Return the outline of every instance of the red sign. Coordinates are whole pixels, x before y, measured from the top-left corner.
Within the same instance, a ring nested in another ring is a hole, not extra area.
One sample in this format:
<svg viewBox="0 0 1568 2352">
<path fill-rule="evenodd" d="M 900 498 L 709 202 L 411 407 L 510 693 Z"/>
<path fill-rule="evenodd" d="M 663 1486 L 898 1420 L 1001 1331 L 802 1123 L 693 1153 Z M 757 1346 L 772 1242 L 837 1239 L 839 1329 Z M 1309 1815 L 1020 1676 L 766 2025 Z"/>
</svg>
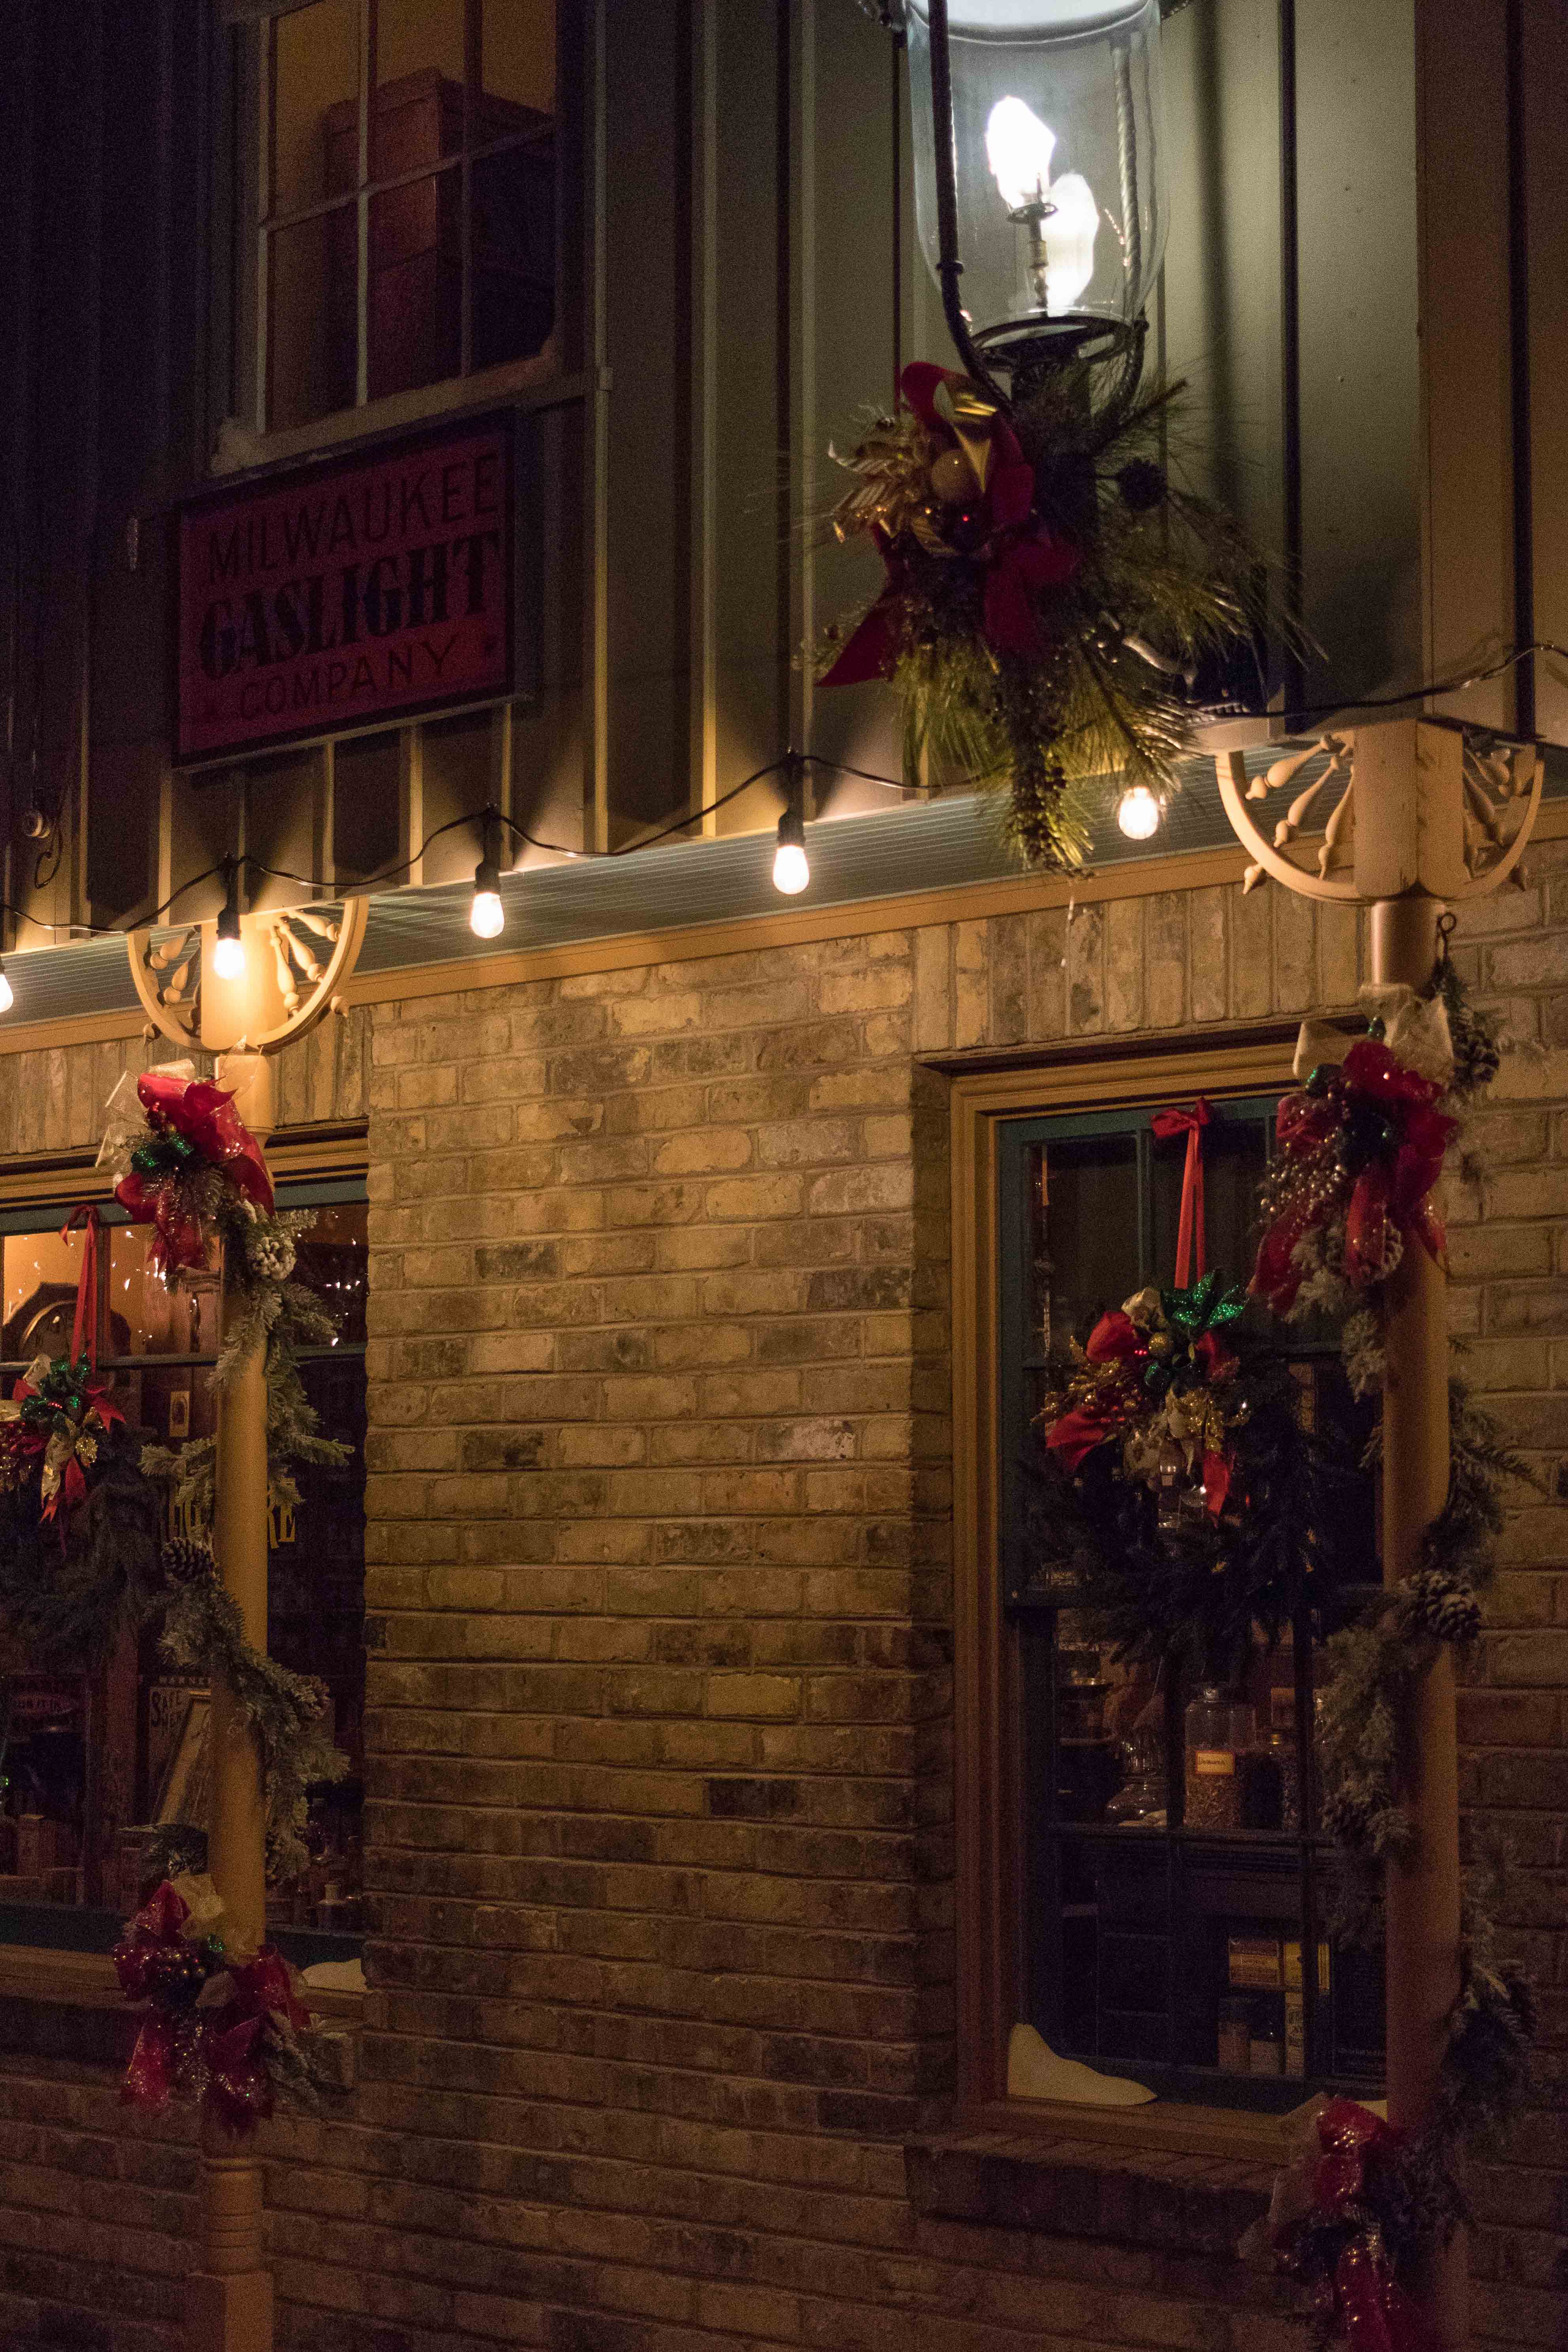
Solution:
<svg viewBox="0 0 1568 2352">
<path fill-rule="evenodd" d="M 338 465 L 326 465 L 185 509 L 179 520 L 176 761 L 189 763 L 502 695 L 512 688 L 512 446 L 508 422 L 488 422 Z"/>
</svg>

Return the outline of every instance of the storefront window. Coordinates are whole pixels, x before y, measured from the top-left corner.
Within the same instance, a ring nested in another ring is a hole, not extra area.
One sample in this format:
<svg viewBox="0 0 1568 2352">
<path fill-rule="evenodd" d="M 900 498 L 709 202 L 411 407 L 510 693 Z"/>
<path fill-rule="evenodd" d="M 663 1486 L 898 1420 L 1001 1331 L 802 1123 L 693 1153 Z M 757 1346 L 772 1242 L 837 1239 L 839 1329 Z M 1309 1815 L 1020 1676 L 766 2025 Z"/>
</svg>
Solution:
<svg viewBox="0 0 1568 2352">
<path fill-rule="evenodd" d="M 210 1693 L 203 1681 L 170 1669 L 153 1627 L 91 1673 L 36 1673 L 23 1654 L 0 1659 L 0 1940 L 103 1943 L 135 1899 L 149 1849 L 199 1853 L 207 1811 Z M 349 1778 L 314 1794 L 307 1839 L 311 1864 L 296 1882 L 268 1889 L 269 1926 L 304 1937 L 306 1957 L 322 1956 L 362 1927 L 361 1796 L 363 1781 L 365 1205 L 350 1183 L 279 1188 L 279 1206 L 317 1211 L 300 1249 L 299 1275 L 339 1318 L 337 1339 L 305 1357 L 301 1375 L 324 1432 L 352 1449 L 343 1466 L 300 1468 L 298 1506 L 275 1494 L 269 1511 L 268 1649 L 285 1665 L 321 1676 L 330 1691 L 334 1740 L 349 1758 Z M 115 1223 L 110 1209 L 100 1264 L 100 1362 L 119 1408 L 149 1444 L 174 1453 L 216 1430 L 217 1277 L 196 1275 L 171 1291 L 148 1266 L 149 1229 Z M 68 1354 L 81 1262 L 81 1232 L 61 1236 L 58 1222 L 4 1234 L 0 1381 L 5 1391 L 39 1354 Z M 184 1521 L 174 1480 L 163 1479 L 169 1533 L 205 1534 Z"/>
<path fill-rule="evenodd" d="M 554 0 L 312 0 L 260 28 L 258 348 L 261 356 L 259 416 L 268 429 L 286 429 L 393 394 L 455 379 L 539 353 L 552 329 L 556 306 L 556 71 Z"/>
<path fill-rule="evenodd" d="M 1027 1489 L 1035 1422 L 1047 1381 L 1101 1313 L 1150 1283 L 1172 1282 L 1185 1142 L 1156 1140 L 1144 1106 L 1002 1121 L 998 1137 L 1000 1594 L 1018 1713 L 1019 2015 L 1055 2050 L 1172 2095 L 1237 2105 L 1293 2106 L 1314 2086 L 1374 2084 L 1382 2070 L 1381 1960 L 1373 1954 L 1331 1948 L 1324 1927 L 1327 1850 L 1316 1825 L 1312 1741 L 1319 1644 L 1354 1605 L 1354 1586 L 1377 1576 L 1373 1495 L 1348 1519 L 1365 1539 L 1342 1548 L 1339 1576 L 1273 1644 L 1258 1631 L 1241 1668 L 1211 1684 L 1197 1666 L 1131 1664 L 1064 1572 L 1043 1571 L 1030 1544 Z M 1271 1142 L 1273 1097 L 1218 1103 L 1204 1138 L 1208 1264 L 1244 1282 L 1256 1244 L 1252 1206 Z M 1361 1461 L 1367 1412 L 1353 1404 L 1332 1348 L 1308 1339 L 1292 1354 L 1300 1415 L 1351 1465 Z"/>
</svg>

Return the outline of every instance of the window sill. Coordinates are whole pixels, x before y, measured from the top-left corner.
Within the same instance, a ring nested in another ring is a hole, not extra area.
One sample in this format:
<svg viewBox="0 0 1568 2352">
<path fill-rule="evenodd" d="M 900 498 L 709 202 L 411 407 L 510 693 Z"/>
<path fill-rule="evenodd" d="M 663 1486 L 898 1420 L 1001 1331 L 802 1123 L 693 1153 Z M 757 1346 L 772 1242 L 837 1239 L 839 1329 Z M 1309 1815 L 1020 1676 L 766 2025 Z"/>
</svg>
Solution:
<svg viewBox="0 0 1568 2352">
<path fill-rule="evenodd" d="M 952 2130 L 928 2135 L 905 2145 L 906 2187 L 910 2204 L 919 2216 L 1212 2256 L 1231 2256 L 1246 2230 L 1267 2211 L 1274 2177 L 1299 2135 L 1301 2110 L 1282 2118 L 1199 2108 L 1141 2110 L 1133 2116 L 1048 2103 L 1009 2101 L 982 2108 Z"/>
<path fill-rule="evenodd" d="M 275 466 L 321 456 L 360 441 L 437 422 L 459 423 L 465 414 L 510 405 L 534 407 L 556 405 L 584 397 L 590 385 L 588 374 L 563 370 L 552 337 L 538 355 L 384 396 L 296 426 L 259 432 L 229 418 L 209 464 L 209 478 L 215 481 L 251 476 Z"/>
<path fill-rule="evenodd" d="M 0 1947 L 0 2060 L 12 2057 L 65 2060 L 79 2064 L 121 2069 L 128 2060 L 139 2015 L 120 1991 L 112 1962 L 107 1953 L 9 1945 Z M 310 2009 L 322 2032 L 350 2044 L 362 2021 L 363 1993 L 307 1988 Z M 353 2079 L 352 2046 L 344 2053 L 345 2088 Z"/>
</svg>

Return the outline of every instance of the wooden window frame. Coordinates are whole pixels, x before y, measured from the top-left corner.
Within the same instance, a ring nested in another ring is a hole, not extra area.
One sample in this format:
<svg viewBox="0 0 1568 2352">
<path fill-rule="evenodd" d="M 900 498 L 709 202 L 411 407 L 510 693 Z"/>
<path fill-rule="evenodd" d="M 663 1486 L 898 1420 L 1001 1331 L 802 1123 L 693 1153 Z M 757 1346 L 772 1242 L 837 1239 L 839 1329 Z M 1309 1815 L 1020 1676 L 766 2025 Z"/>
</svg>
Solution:
<svg viewBox="0 0 1568 2352">
<path fill-rule="evenodd" d="M 1068 2116 L 1077 2138 L 1118 2138 L 1226 2155 L 1248 2145 L 1274 2153 L 1289 2117 L 1162 2101 L 1144 2108 L 1101 2109 L 1015 2098 L 1007 2094 L 1007 2041 L 1019 2007 L 1022 1962 L 1017 1864 L 1022 1837 L 1017 1639 L 1005 1626 L 999 1540 L 998 1129 L 1016 1118 L 1111 1108 L 1153 1098 L 1232 1097 L 1281 1091 L 1289 1084 L 1297 1025 L 1293 1021 L 1114 1048 L 1075 1049 L 1031 1066 L 954 1073 L 951 1098 L 952 1282 L 957 2125 L 966 2130 L 1042 2128 L 1059 2134 Z"/>
<path fill-rule="evenodd" d="M 581 347 L 585 304 L 582 226 L 588 173 L 588 121 L 580 119 L 587 74 L 583 0 L 556 0 L 557 166 L 555 319 L 540 352 L 476 371 L 471 366 L 471 166 L 493 151 L 467 143 L 472 98 L 466 73 L 464 151 L 438 167 L 458 174 L 463 191 L 462 353 L 458 374 L 371 399 L 367 385 L 368 227 L 370 201 L 384 184 L 369 176 L 370 110 L 375 67 L 375 0 L 358 0 L 360 173 L 357 191 L 278 214 L 270 200 L 275 12 L 236 26 L 237 147 L 234 156 L 236 383 L 232 404 L 249 438 L 242 469 L 287 461 L 344 443 L 508 400 L 525 407 L 550 406 L 584 395 Z M 354 403 L 297 425 L 274 428 L 269 418 L 271 241 L 281 228 L 353 205 L 357 208 L 356 383 Z M 469 68 L 482 0 L 465 0 L 465 49 Z M 234 457 L 215 451 L 208 469 L 216 476 L 236 471 Z M 518 134 L 500 142 L 493 152 L 528 144 L 533 134 Z"/>
</svg>

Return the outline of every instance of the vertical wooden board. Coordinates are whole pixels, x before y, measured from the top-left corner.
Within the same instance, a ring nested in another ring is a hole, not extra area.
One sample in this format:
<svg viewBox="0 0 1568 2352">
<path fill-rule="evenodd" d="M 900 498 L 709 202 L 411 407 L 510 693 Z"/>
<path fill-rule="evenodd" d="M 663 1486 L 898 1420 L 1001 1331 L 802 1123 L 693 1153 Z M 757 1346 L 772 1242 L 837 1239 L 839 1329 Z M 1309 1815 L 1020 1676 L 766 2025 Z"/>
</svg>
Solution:
<svg viewBox="0 0 1568 2352">
<path fill-rule="evenodd" d="M 807 558 L 813 573 L 810 604 L 817 626 L 854 611 L 879 584 L 881 565 L 866 541 L 838 545 L 820 522 L 849 480 L 828 457 L 828 443 L 852 449 L 870 409 L 886 410 L 893 396 L 895 352 L 899 342 L 898 228 L 895 174 L 900 106 L 888 36 L 867 10 L 819 3 L 814 11 L 814 360 L 813 439 L 804 453 L 803 495 L 807 515 L 818 518 Z M 886 776 L 900 774 L 900 732 L 896 704 L 888 688 L 876 684 L 814 694 L 811 747 Z M 837 814 L 890 804 L 886 790 L 851 778 L 820 778 L 816 786 L 818 805 L 829 801 Z M 931 355 L 948 360 L 945 347 Z"/>
<path fill-rule="evenodd" d="M 1188 934 L 1187 896 L 1179 891 L 1159 893 L 1146 902 L 1146 988 L 1145 1020 L 1151 1027 L 1178 1027 L 1186 1017 Z"/>
<path fill-rule="evenodd" d="M 1192 1017 L 1195 1023 L 1215 1023 L 1225 1019 L 1227 998 L 1227 956 L 1226 893 L 1217 886 L 1192 893 L 1189 901 Z"/>
<path fill-rule="evenodd" d="M 1144 1024 L 1144 943 L 1146 903 L 1141 897 L 1112 899 L 1106 908 L 1105 1027 L 1114 1031 L 1134 1030 Z"/>
<path fill-rule="evenodd" d="M 1034 1041 L 1061 1038 L 1067 1030 L 1066 976 L 1067 919 L 1065 908 L 1056 907 L 1037 910 L 1027 917 L 1029 960 L 1029 1038 Z"/>
<path fill-rule="evenodd" d="M 775 758 L 784 745 L 790 654 L 787 621 L 790 560 L 787 365 L 787 278 L 781 217 L 786 166 L 779 146 L 787 128 L 781 95 L 781 10 L 774 5 L 718 9 L 715 31 L 717 247 L 714 275 L 718 346 L 714 390 L 714 549 L 715 761 L 721 790 Z M 743 830 L 766 821 L 769 803 L 762 793 L 744 795 L 718 815 L 720 831 Z"/>
<path fill-rule="evenodd" d="M 1315 903 L 1294 892 L 1269 885 L 1273 901 L 1273 1009 L 1287 1013 L 1305 1013 L 1312 1011 L 1318 1000 L 1316 957 Z"/>
<path fill-rule="evenodd" d="M 1319 984 L 1321 1003 L 1328 1009 L 1354 1004 L 1360 980 L 1360 938 L 1362 919 L 1360 908 L 1353 903 L 1320 902 L 1317 907 Z"/>
<path fill-rule="evenodd" d="M 569 847 L 583 847 L 584 706 L 583 687 L 584 609 L 581 519 L 585 488 L 584 405 L 574 404 L 520 419 L 519 468 L 523 483 L 523 556 L 518 593 L 525 600 L 524 623 L 537 666 L 536 691 L 513 706 L 509 813 L 542 838 Z M 542 853 L 513 840 L 512 862 L 530 863 Z"/>
<path fill-rule="evenodd" d="M 1171 223 L 1164 266 L 1163 322 L 1169 373 L 1188 381 L 1187 427 L 1173 436 L 1182 472 L 1192 486 L 1217 496 L 1267 550 L 1279 551 L 1282 534 L 1280 411 L 1279 57 L 1276 0 L 1210 0 L 1172 16 L 1163 30 Z"/>
<path fill-rule="evenodd" d="M 1231 950 L 1231 1008 L 1234 1018 L 1261 1016 L 1271 1009 L 1271 907 L 1284 895 L 1278 885 L 1265 884 L 1248 894 L 1233 885 L 1229 896 Z"/>
<path fill-rule="evenodd" d="M 1026 916 L 1019 915 L 993 918 L 989 926 L 991 955 L 990 992 L 990 1042 L 995 1045 L 1015 1045 L 1026 1039 L 1028 1026 L 1028 953 Z"/>
<path fill-rule="evenodd" d="M 1534 635 L 1568 645 L 1568 307 L 1563 296 L 1568 282 L 1568 169 L 1564 168 L 1562 131 L 1564 93 L 1568 91 L 1568 11 L 1560 0 L 1521 0 L 1521 81 L 1524 147 L 1522 164 L 1528 238 L 1529 411 Z M 1551 742 L 1568 742 L 1568 662 L 1559 659 L 1534 664 L 1537 730 Z"/>
<path fill-rule="evenodd" d="M 948 924 L 923 927 L 915 933 L 915 1051 L 932 1052 L 946 1050 L 952 1043 L 952 934 Z"/>
<path fill-rule="evenodd" d="M 989 927 L 984 920 L 960 922 L 954 928 L 954 1045 L 962 1049 L 990 1043 Z"/>
<path fill-rule="evenodd" d="M 1297 52 L 1304 619 L 1322 651 L 1336 697 L 1405 686 L 1420 676 L 1419 366 L 1415 185 L 1415 0 L 1383 0 L 1373 27 L 1363 0 L 1300 0 Z"/>
<path fill-rule="evenodd" d="M 688 775 L 689 380 L 684 359 L 689 331 L 686 219 L 689 120 L 684 58 L 687 6 L 650 9 L 633 0 L 607 0 L 605 10 L 608 142 L 606 217 L 608 352 L 614 379 L 609 415 L 608 532 L 609 790 L 612 834 L 656 822 L 686 803 Z"/>
<path fill-rule="evenodd" d="M 1479 647 L 1510 640 L 1514 628 L 1510 347 L 1508 188 L 1509 120 L 1504 9 L 1476 9 L 1464 0 L 1423 0 L 1416 22 L 1417 128 L 1424 430 L 1424 541 L 1427 676 L 1447 676 L 1474 657 Z M 1436 706 L 1450 715 L 1501 725 L 1510 723 L 1514 693 L 1506 677 Z"/>
<path fill-rule="evenodd" d="M 1106 988 L 1105 971 L 1105 908 L 1099 903 L 1069 908 L 1067 933 L 1068 1025 L 1070 1035 L 1098 1034 L 1105 1027 Z"/>
</svg>

